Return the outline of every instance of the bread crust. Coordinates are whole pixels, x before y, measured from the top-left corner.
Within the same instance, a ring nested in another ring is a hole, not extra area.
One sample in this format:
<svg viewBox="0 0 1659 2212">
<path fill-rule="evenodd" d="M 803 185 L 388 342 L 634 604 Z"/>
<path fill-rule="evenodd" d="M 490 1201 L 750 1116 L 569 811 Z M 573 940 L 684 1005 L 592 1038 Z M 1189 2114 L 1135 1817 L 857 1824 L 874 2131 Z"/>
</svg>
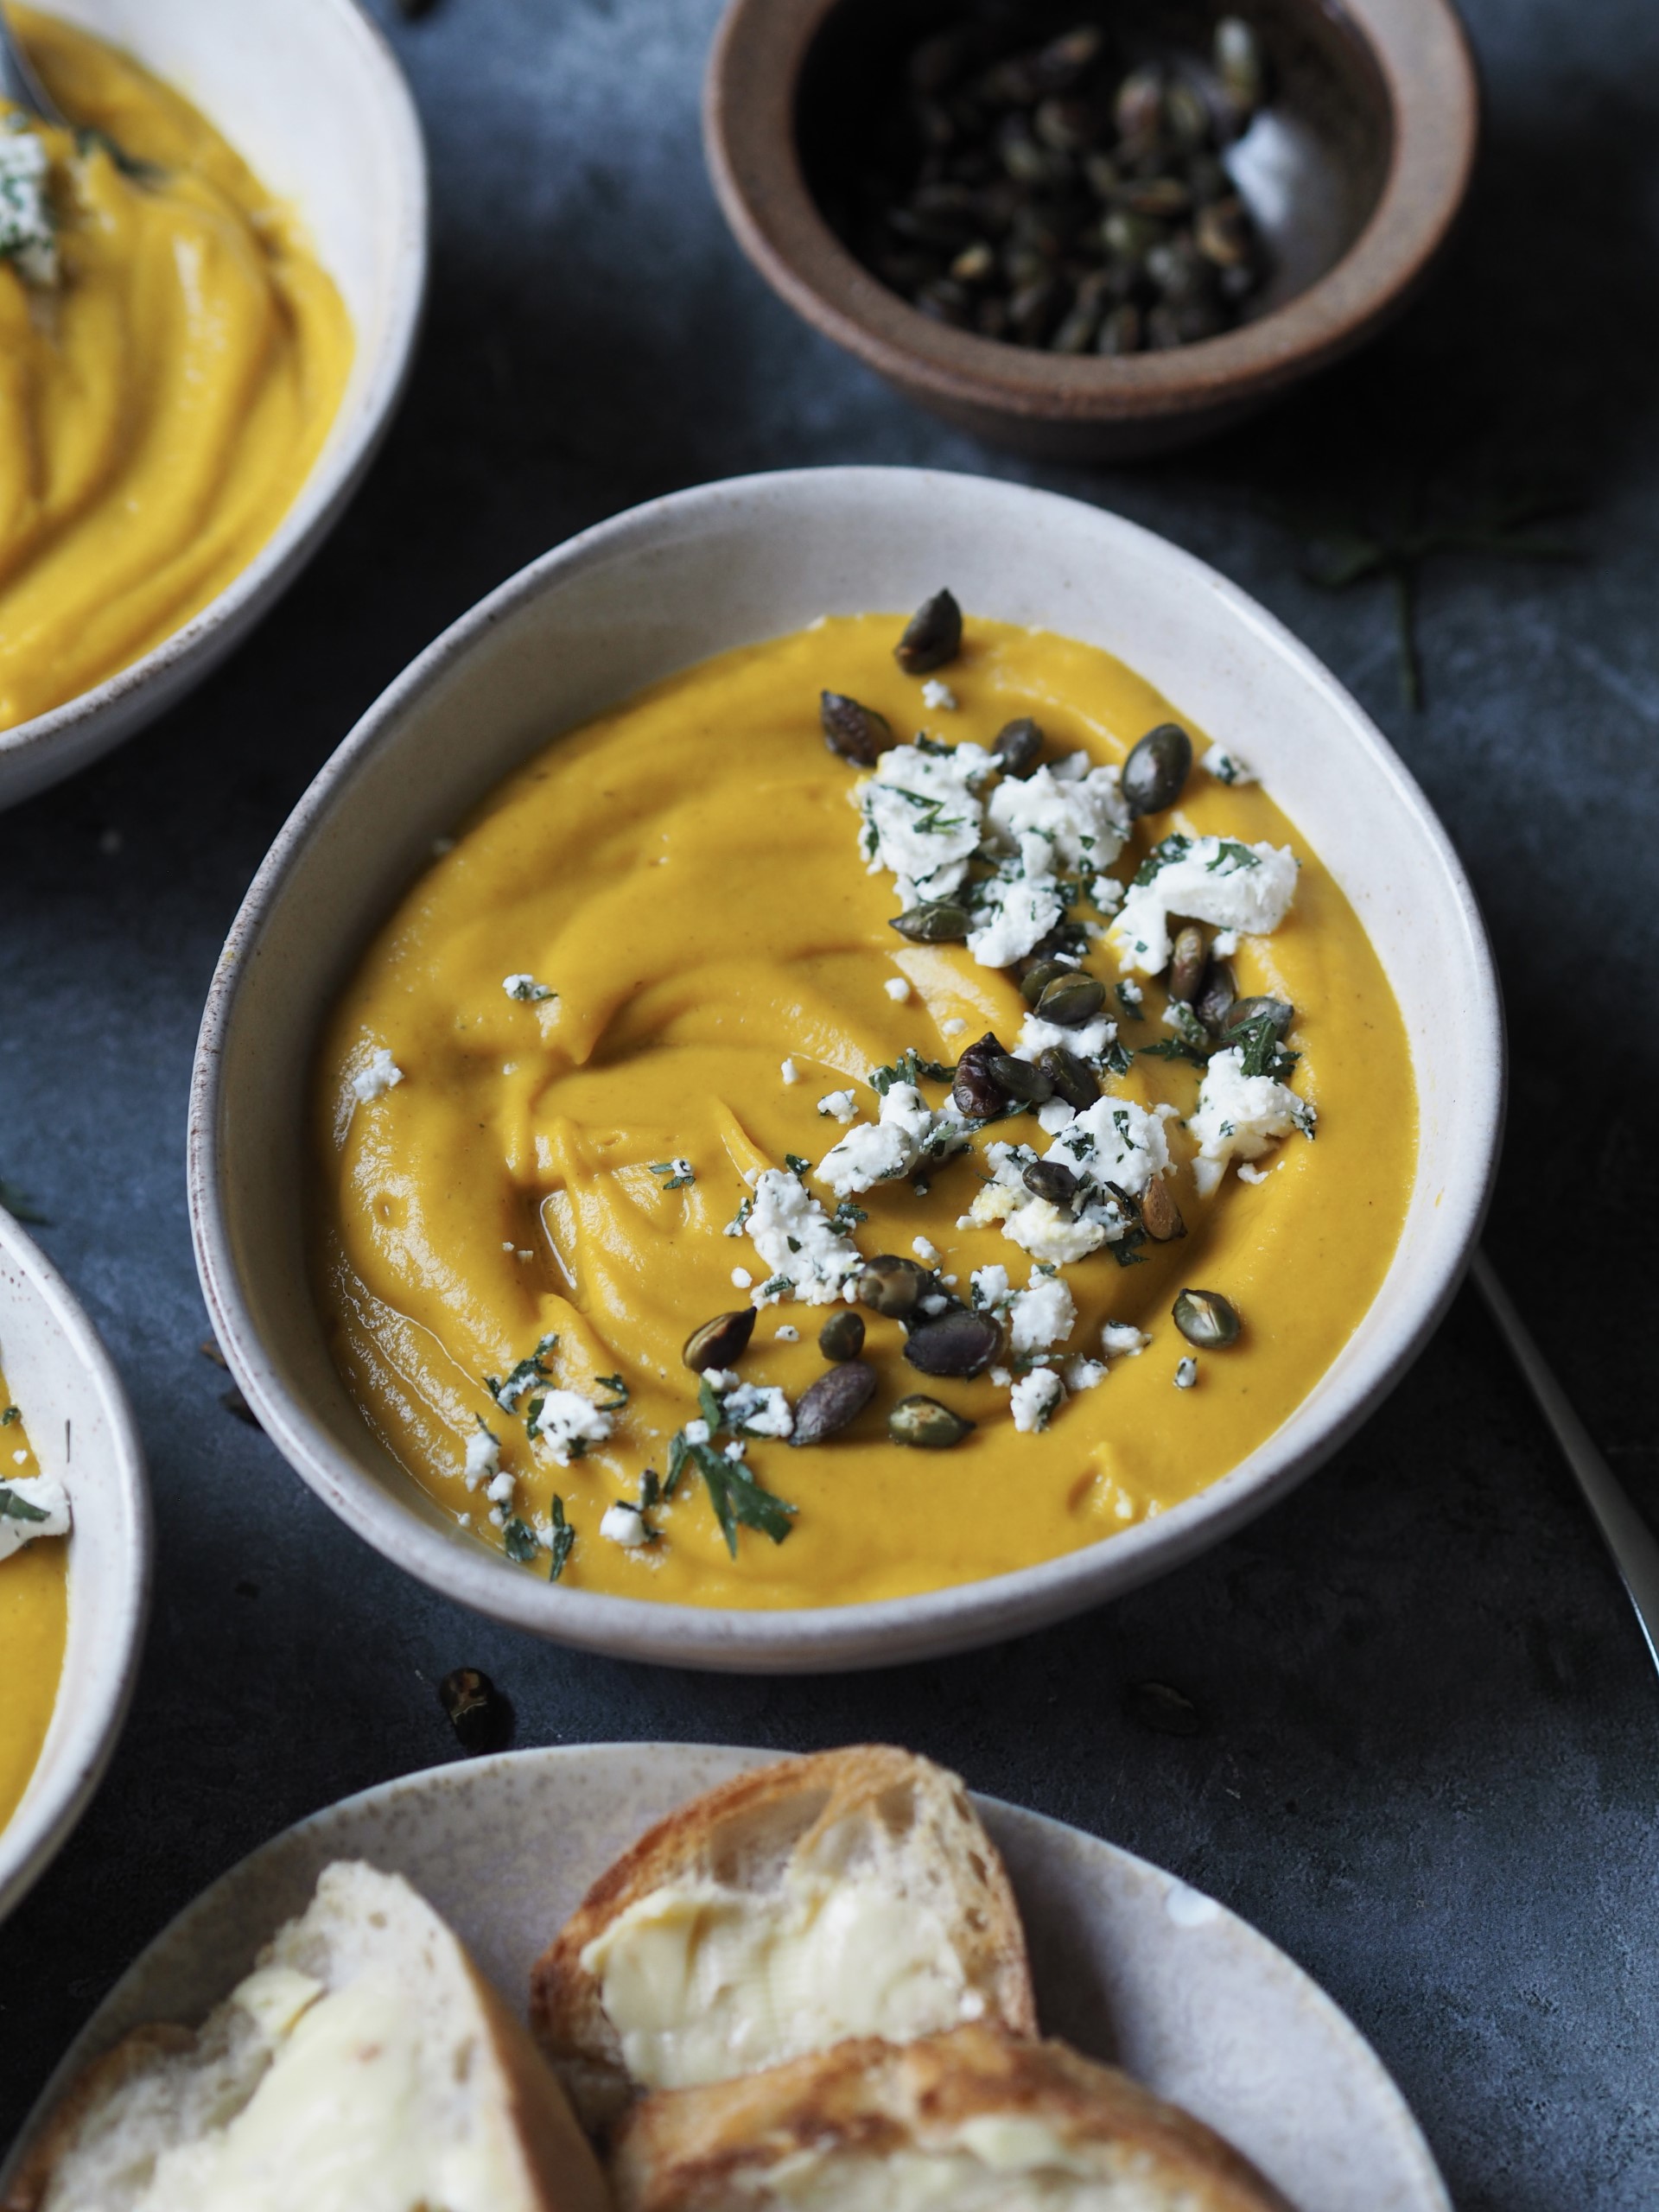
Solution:
<svg viewBox="0 0 1659 2212">
<path fill-rule="evenodd" d="M 986 2018 L 1021 2036 L 1036 2033 L 1036 2012 L 1021 1920 L 1006 1870 L 957 1776 L 906 1751 L 882 1745 L 865 1745 L 785 1759 L 745 1772 L 681 1806 L 650 1829 L 598 1878 L 531 1972 L 530 2017 L 532 2033 L 558 2069 L 584 2121 L 593 2128 L 611 2125 L 639 2091 L 628 2075 L 619 2037 L 604 2008 L 600 1982 L 582 1963 L 582 1949 L 632 1904 L 671 1883 L 709 1878 L 741 1888 L 744 1863 L 805 1851 L 837 1823 L 862 1815 L 877 1819 L 906 1796 L 951 1827 L 966 1909 L 953 1933 L 969 1985 L 982 1997 Z"/>
<path fill-rule="evenodd" d="M 194 2032 L 177 2025 L 154 2024 L 134 2029 L 78 2075 L 29 2147 L 5 2196 L 3 2212 L 39 2212 L 57 2164 L 88 2113 L 130 2078 L 143 2071 L 158 2058 L 192 2050 L 197 2043 Z"/>
<path fill-rule="evenodd" d="M 611 2172 L 617 2212 L 722 2212 L 735 2200 L 766 2212 L 766 2171 L 786 2159 L 860 2153 L 880 2159 L 904 2149 L 948 2151 L 963 2122 L 992 2114 L 1042 2120 L 1074 2151 L 1108 2145 L 1134 2152 L 1195 2212 L 1293 2212 L 1284 2198 L 1240 2153 L 1193 2115 L 1156 2097 L 1115 2068 L 1084 2057 L 1059 2041 L 1027 2041 L 972 2023 L 903 2046 L 867 2039 L 724 2083 L 657 2093 L 635 2104 L 616 2133 Z"/>
</svg>

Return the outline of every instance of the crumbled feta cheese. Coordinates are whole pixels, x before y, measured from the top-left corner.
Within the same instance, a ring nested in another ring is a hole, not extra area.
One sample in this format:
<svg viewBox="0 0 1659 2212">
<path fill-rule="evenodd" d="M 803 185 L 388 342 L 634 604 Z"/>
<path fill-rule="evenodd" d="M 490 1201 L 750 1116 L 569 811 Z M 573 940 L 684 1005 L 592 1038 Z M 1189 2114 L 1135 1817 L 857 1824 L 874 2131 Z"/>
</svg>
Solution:
<svg viewBox="0 0 1659 2212">
<path fill-rule="evenodd" d="M 389 1049 L 381 1046 L 373 1052 L 367 1061 L 352 1078 L 351 1086 L 353 1096 L 359 1103 L 370 1103 L 379 1098 L 404 1080 L 403 1071 L 397 1067 Z"/>
<path fill-rule="evenodd" d="M 901 976 L 896 976 L 887 980 L 883 988 L 887 997 L 896 1003 L 906 1003 L 911 995 L 910 982 Z"/>
<path fill-rule="evenodd" d="M 1150 1337 L 1134 1325 L 1109 1321 L 1103 1324 L 1101 1332 L 1102 1346 L 1109 1359 L 1122 1357 L 1138 1357 L 1151 1342 Z"/>
<path fill-rule="evenodd" d="M 859 1194 L 878 1183 L 898 1179 L 911 1173 L 925 1155 L 942 1160 L 966 1141 L 962 1119 L 950 1106 L 935 1112 L 913 1085 L 893 1082 L 881 1099 L 878 1123 L 858 1123 L 830 1149 L 813 1173 L 840 1198 Z"/>
<path fill-rule="evenodd" d="M 950 1308 L 950 1299 L 941 1292 L 931 1292 L 924 1295 L 919 1301 L 920 1308 L 923 1313 L 930 1318 L 934 1318 L 945 1313 Z"/>
<path fill-rule="evenodd" d="M 1236 1164 L 1236 1173 L 1239 1180 L 1251 1185 L 1263 1184 L 1267 1179 L 1267 1173 L 1246 1160 L 1241 1160 Z"/>
<path fill-rule="evenodd" d="M 817 1109 L 819 1115 L 847 1125 L 856 1118 L 856 1095 L 849 1087 L 828 1093 L 818 1101 Z"/>
<path fill-rule="evenodd" d="M 924 683 L 922 694 L 925 704 L 931 709 L 938 711 L 953 711 L 957 709 L 958 700 L 950 686 L 935 677 Z"/>
<path fill-rule="evenodd" d="M 1258 779 L 1254 771 L 1241 759 L 1217 742 L 1211 744 L 1202 757 L 1200 765 L 1210 774 L 1226 785 L 1239 785 L 1255 783 Z"/>
<path fill-rule="evenodd" d="M 799 1341 L 799 1331 L 791 1325 L 782 1325 L 775 1331 L 776 1341 L 782 1343 L 794 1343 Z"/>
<path fill-rule="evenodd" d="M 1240 933 L 1234 929 L 1217 932 L 1211 942 L 1211 950 L 1215 958 L 1230 959 L 1239 950 Z"/>
<path fill-rule="evenodd" d="M 710 1427 L 705 1420 L 694 1419 L 684 1425 L 682 1433 L 688 1446 L 707 1445 L 710 1440 Z"/>
<path fill-rule="evenodd" d="M 1099 912 L 1109 917 L 1116 913 L 1125 895 L 1125 887 L 1116 878 L 1100 874 L 1093 880 L 1090 887 L 1090 894 Z"/>
<path fill-rule="evenodd" d="M 758 1175 L 747 1231 L 770 1274 L 753 1297 L 756 1304 L 773 1302 L 784 1293 L 774 1287 L 782 1277 L 803 1302 L 812 1305 L 827 1304 L 841 1298 L 850 1279 L 863 1268 L 862 1258 L 851 1239 L 834 1230 L 825 1211 L 793 1173 L 768 1167 Z"/>
<path fill-rule="evenodd" d="M 625 1548 L 639 1548 L 651 1541 L 651 1533 L 638 1505 L 617 1501 L 607 1507 L 601 1519 L 600 1533 L 602 1537 Z"/>
<path fill-rule="evenodd" d="M 1062 1373 L 1067 1392 L 1073 1395 L 1093 1389 L 1107 1376 L 1108 1369 L 1105 1363 L 1080 1356 L 1066 1363 Z"/>
<path fill-rule="evenodd" d="M 512 1500 L 516 1480 L 511 1471 L 504 1470 L 495 1474 L 485 1487 L 485 1496 L 493 1504 L 505 1505 Z"/>
<path fill-rule="evenodd" d="M 978 746 L 963 745 L 940 753 L 909 745 L 891 749 L 879 758 L 873 775 L 858 788 L 855 798 L 866 823 L 861 841 L 869 870 L 887 869 L 897 876 L 899 898 L 906 906 L 953 892 L 960 884 L 982 837 L 982 811 L 976 790 L 996 769 L 991 755 Z"/>
<path fill-rule="evenodd" d="M 51 158 L 43 140 L 29 130 L 0 130 L 0 259 L 13 258 L 25 283 L 47 289 L 56 284 L 59 275 L 57 248 L 47 186 Z"/>
<path fill-rule="evenodd" d="M 749 1289 L 753 1285 L 754 1278 L 751 1271 L 739 1265 L 732 1269 L 730 1280 L 734 1287 L 742 1289 Z"/>
<path fill-rule="evenodd" d="M 1027 955 L 1059 921 L 1065 910 L 1052 878 L 1042 874 L 1033 879 L 1024 874 L 987 881 L 976 912 L 977 921 L 967 938 L 967 949 L 976 962 L 989 968 L 1004 968 Z"/>
<path fill-rule="evenodd" d="M 982 1157 L 994 1179 L 980 1189 L 969 1210 L 969 1221 L 977 1226 L 1001 1221 L 1004 1236 L 1039 1262 L 1067 1265 L 1122 1237 L 1133 1224 L 1103 1185 L 1116 1183 L 1133 1198 L 1170 1165 L 1162 1119 L 1125 1098 L 1107 1095 L 1074 1118 L 1044 1155 L 1079 1177 L 1080 1192 L 1068 1212 L 1027 1191 L 1023 1173 L 1039 1157 L 1031 1148 L 997 1142 L 988 1147 Z"/>
<path fill-rule="evenodd" d="M 1213 1054 L 1205 1070 L 1197 1109 L 1187 1125 L 1199 1148 L 1192 1170 L 1200 1195 L 1207 1196 L 1218 1186 L 1231 1160 L 1254 1160 L 1261 1156 L 1273 1141 L 1298 1129 L 1311 1138 L 1316 1125 L 1316 1109 L 1274 1077 L 1244 1075 L 1243 1049 L 1233 1046 Z"/>
<path fill-rule="evenodd" d="M 980 1311 L 994 1311 L 1007 1304 L 1014 1294 L 1007 1268 L 1000 1264 L 990 1263 L 974 1269 L 970 1277 L 970 1300 L 973 1309 Z"/>
<path fill-rule="evenodd" d="M 734 1389 L 738 1387 L 741 1378 L 736 1370 L 710 1367 L 702 1370 L 702 1379 L 717 1394 Z"/>
<path fill-rule="evenodd" d="M 498 1506 L 491 1508 L 486 1516 L 490 1525 L 499 1529 L 505 1529 L 506 1516 L 503 1508 Z"/>
<path fill-rule="evenodd" d="M 1058 1046 L 1090 1062 L 1102 1060 L 1118 1035 L 1115 1021 L 1103 1016 L 1072 1028 L 1043 1020 L 1033 1012 L 1026 1014 L 1013 1057 L 1034 1062 L 1043 1051 Z"/>
<path fill-rule="evenodd" d="M 779 1388 L 753 1384 L 740 1384 L 724 1396 L 721 1407 L 728 1426 L 755 1436 L 786 1439 L 793 1431 L 793 1415 L 784 1390 Z"/>
<path fill-rule="evenodd" d="M 1013 1381 L 1012 1370 L 1000 1365 L 991 1367 L 988 1371 L 988 1378 L 995 1387 L 1001 1388 L 1008 1388 Z"/>
<path fill-rule="evenodd" d="M 526 1431 L 532 1440 L 545 1442 L 556 1464 L 564 1467 L 584 1454 L 589 1446 L 608 1440 L 613 1426 L 612 1416 L 580 1395 L 565 1389 L 549 1390 Z"/>
<path fill-rule="evenodd" d="M 67 1535 L 72 1528 L 72 1514 L 67 1491 L 55 1477 L 43 1473 L 27 1478 L 13 1478 L 0 1485 L 0 1498 L 9 1497 L 30 1511 L 25 1514 L 12 1510 L 0 1516 L 0 1562 L 36 1539 Z M 26 1460 L 27 1452 L 16 1455 Z"/>
<path fill-rule="evenodd" d="M 1175 1387 L 1179 1389 L 1189 1390 L 1196 1387 L 1198 1375 L 1198 1363 L 1195 1358 L 1188 1357 L 1181 1359 L 1178 1363 L 1173 1378 Z"/>
<path fill-rule="evenodd" d="M 1045 1134 L 1056 1135 L 1069 1127 L 1076 1116 L 1076 1110 L 1061 1098 L 1054 1097 L 1045 1103 L 1038 1110 L 1037 1118 L 1039 1127 Z"/>
<path fill-rule="evenodd" d="M 1036 836 L 1049 845 L 1051 856 L 1046 868 L 1100 874 L 1119 855 L 1129 833 L 1130 819 L 1119 788 L 1119 771 L 1114 766 L 1090 767 L 1088 755 L 1077 753 L 1060 763 L 1039 767 L 1028 778 L 1004 778 L 990 798 L 986 811 L 988 827 L 1002 847 L 1023 850 L 1027 836 Z"/>
<path fill-rule="evenodd" d="M 503 988 L 508 997 L 516 1001 L 534 1003 L 550 1000 L 557 995 L 550 988 L 538 982 L 529 973 L 518 973 L 504 977 Z"/>
<path fill-rule="evenodd" d="M 780 1072 L 783 1084 L 786 1086 L 792 1086 L 800 1080 L 799 1071 L 793 1058 L 788 1056 L 780 1063 Z"/>
<path fill-rule="evenodd" d="M 942 1255 L 938 1249 L 926 1236 L 918 1236 L 912 1242 L 912 1252 L 926 1267 L 938 1267 Z"/>
<path fill-rule="evenodd" d="M 1014 1429 L 1022 1433 L 1038 1433 L 1046 1427 L 1065 1396 L 1065 1387 L 1059 1376 L 1047 1368 L 1038 1368 L 1018 1378 L 1012 1386 L 1011 1404 Z"/>
<path fill-rule="evenodd" d="M 1147 882 L 1131 885 L 1111 930 L 1122 968 L 1149 975 L 1160 974 L 1171 957 L 1169 914 L 1256 935 L 1271 931 L 1282 921 L 1294 898 L 1299 866 L 1290 847 L 1276 848 L 1264 842 L 1251 845 L 1211 836 L 1193 840 L 1172 836 L 1157 850 L 1164 856 Z"/>
<path fill-rule="evenodd" d="M 940 1026 L 942 1034 L 947 1038 L 953 1038 L 963 1033 L 968 1026 L 964 1019 L 958 1017 L 950 1017 L 944 1020 Z"/>
<path fill-rule="evenodd" d="M 475 1490 L 486 1480 L 494 1477 L 499 1470 L 499 1440 L 481 1424 L 467 1442 L 463 1470 L 464 1479 L 468 1490 Z"/>
<path fill-rule="evenodd" d="M 1027 1287 L 1015 1294 L 1009 1307 L 1009 1348 L 1015 1358 L 1025 1358 L 1061 1344 L 1076 1323 L 1076 1307 L 1070 1288 L 1060 1276 L 1033 1274 Z"/>
</svg>

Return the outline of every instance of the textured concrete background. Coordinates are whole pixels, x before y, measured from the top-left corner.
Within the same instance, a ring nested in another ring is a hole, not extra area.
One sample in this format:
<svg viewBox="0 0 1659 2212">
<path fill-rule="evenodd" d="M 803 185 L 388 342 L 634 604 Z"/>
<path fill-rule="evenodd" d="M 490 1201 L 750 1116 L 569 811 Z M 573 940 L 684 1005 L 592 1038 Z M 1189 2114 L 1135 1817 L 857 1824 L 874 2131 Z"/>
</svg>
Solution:
<svg viewBox="0 0 1659 2212">
<path fill-rule="evenodd" d="M 524 1744 L 651 1735 L 808 1747 L 879 1732 L 938 1754 L 982 1787 L 1102 1832 L 1215 1892 L 1286 1946 L 1349 2010 L 1401 2079 L 1466 2212 L 1606 2212 L 1659 2203 L 1658 1693 L 1611 1570 L 1497 1340 L 1467 1295 L 1393 1402 L 1306 1491 L 1200 1565 L 1071 1626 L 958 1662 L 829 1682 L 710 1680 L 567 1656 L 491 1629 L 404 1580 L 340 1529 L 258 1435 L 221 1409 L 183 1217 L 183 1117 L 195 1026 L 216 950 L 257 861 L 315 769 L 405 659 L 487 588 L 566 534 L 645 496 L 733 472 L 852 459 L 1027 474 L 916 415 L 799 327 L 746 270 L 720 224 L 700 166 L 696 99 L 715 0 L 446 0 L 423 23 L 394 29 L 429 130 L 436 205 L 432 311 L 410 400 L 369 485 L 328 549 L 251 645 L 188 705 L 99 769 L 0 820 L 0 1169 L 51 1218 L 41 1236 L 105 1333 L 136 1401 L 151 1457 L 161 1547 L 154 1624 L 133 1718 L 107 1783 L 75 1840 L 6 1930 L 0 1966 L 0 2137 L 9 2136 L 66 2040 L 131 1955 L 204 1882 L 284 1823 L 357 1787 L 455 1755 L 431 1686 L 455 1663 L 482 1664 L 511 1692 Z M 1515 1033 L 1515 1104 L 1491 1243 L 1617 1469 L 1659 1511 L 1654 1378 L 1656 971 L 1659 300 L 1659 13 L 1648 0 L 1478 0 L 1468 10 L 1490 93 L 1489 140 L 1466 230 L 1433 294 L 1366 359 L 1222 444 L 1142 470 L 1038 474 L 1170 534 L 1263 598 L 1356 690 L 1427 785 L 1471 867 L 1497 943 Z M 1454 502 L 1545 482 L 1577 495 L 1573 565 L 1456 558 L 1426 572 L 1421 613 L 1427 709 L 1401 709 L 1386 588 L 1314 588 L 1284 509 L 1359 507 L 1414 486 Z M 1190 1740 L 1150 1732 L 1126 1710 L 1125 1691 L 1147 1678 L 1179 1686 L 1205 1721 Z"/>
</svg>

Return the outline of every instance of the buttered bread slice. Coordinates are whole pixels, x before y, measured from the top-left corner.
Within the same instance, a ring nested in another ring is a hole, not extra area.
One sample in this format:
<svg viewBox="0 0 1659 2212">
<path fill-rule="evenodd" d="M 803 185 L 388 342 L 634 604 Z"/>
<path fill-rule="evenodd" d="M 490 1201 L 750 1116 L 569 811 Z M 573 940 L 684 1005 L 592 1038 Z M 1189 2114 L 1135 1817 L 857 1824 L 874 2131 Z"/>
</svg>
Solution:
<svg viewBox="0 0 1659 2212">
<path fill-rule="evenodd" d="M 741 1776 L 687 1804 L 650 1831 L 596 1883 L 532 1972 L 531 2024 L 591 2127 L 610 2121 L 638 2093 L 726 2081 L 863 2036 L 903 2042 L 976 2020 L 1033 2034 L 1036 2018 L 1022 1928 L 1005 1870 L 957 1777 L 902 1750 L 872 1745 L 786 1760 Z"/>
<path fill-rule="evenodd" d="M 619 2212 L 1291 2212 L 1282 2197 L 1242 2156 L 1192 2115 L 1153 2096 L 1116 2069 L 1086 2059 L 1058 2042 L 1020 2042 L 977 2024 L 903 2045 L 857 2042 L 741 2081 L 652 2095 L 631 2110 L 618 2133 L 611 2173 Z"/>
<path fill-rule="evenodd" d="M 8 2196 L 6 2212 L 606 2212 L 606 2183 L 556 2079 L 438 1915 L 403 1879 L 359 1863 L 327 1867 L 307 1911 L 279 1930 L 255 1967 L 198 2031 L 164 2026 L 137 2031 L 90 2071 L 55 2114 Z"/>
</svg>

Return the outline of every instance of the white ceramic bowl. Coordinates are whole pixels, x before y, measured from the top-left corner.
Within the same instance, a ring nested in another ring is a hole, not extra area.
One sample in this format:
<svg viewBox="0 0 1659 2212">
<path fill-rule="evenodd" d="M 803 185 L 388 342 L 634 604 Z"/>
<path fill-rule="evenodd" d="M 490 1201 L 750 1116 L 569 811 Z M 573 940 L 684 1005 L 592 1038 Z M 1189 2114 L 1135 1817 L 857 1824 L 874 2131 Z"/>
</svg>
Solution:
<svg viewBox="0 0 1659 2212">
<path fill-rule="evenodd" d="M 1329 1997 L 1259 1932 L 1175 1877 L 1078 1829 L 991 1798 L 975 1801 L 1007 1863 L 1025 1923 L 1041 2024 L 1196 2113 L 1239 2146 L 1304 2212 L 1451 2212 L 1449 2202 L 1419 2129 L 1376 2053 Z M 354 1857 L 406 1877 L 454 1927 L 497 1988 L 522 2015 L 531 1964 L 596 1877 L 651 1824 L 692 1796 L 777 1753 L 665 1743 L 563 1746 L 465 1760 L 383 1784 L 323 1810 L 276 1837 L 221 1878 L 160 1934 L 102 2003 L 49 2082 L 0 2176 L 2 2198 L 29 2143 L 79 2074 L 132 2028 L 151 2021 L 198 2022 L 251 1965 L 256 1950 L 283 1919 L 302 1910 L 325 1864 Z"/>
<path fill-rule="evenodd" d="M 59 708 L 0 733 L 0 807 L 12 804 L 86 765 L 138 730 L 200 681 L 250 632 L 318 548 L 365 473 L 401 395 L 417 332 L 426 280 L 427 186 L 423 143 L 412 100 L 390 48 L 354 0 L 282 0 L 282 5 L 226 7 L 223 0 L 45 0 L 51 12 L 124 48 L 194 102 L 276 195 L 300 209 L 316 251 L 340 289 L 354 326 L 356 356 L 337 417 L 308 479 L 273 537 L 230 585 L 181 628 L 127 669 Z"/>
<path fill-rule="evenodd" d="M 190 1200 L 199 1270 L 220 1342 L 249 1401 L 289 1464 L 367 1541 L 423 1580 L 486 1613 L 571 1643 L 683 1666 L 803 1670 L 882 1664 L 990 1642 L 1080 1610 L 1190 1558 L 1281 1497 L 1357 1427 L 1418 1352 L 1455 1290 L 1481 1218 L 1498 1145 L 1503 1096 L 1502 1020 L 1489 949 L 1471 891 L 1443 830 L 1395 754 L 1328 672 L 1254 602 L 1202 563 L 1141 529 L 1086 505 L 1004 482 L 927 472 L 848 467 L 755 477 L 677 493 L 588 531 L 502 586 L 426 651 L 366 714 L 303 798 L 255 880 L 221 957 L 204 1018 L 191 1103 Z M 305 1096 L 321 1020 L 369 937 L 445 832 L 531 751 L 643 685 L 721 649 L 798 628 L 823 613 L 913 607 L 944 576 L 973 613 L 1046 626 L 1118 653 L 1199 724 L 1246 736 L 1253 766 L 1355 903 L 1392 980 L 1409 1033 L 1421 1116 L 1421 1162 L 1399 1249 L 1372 1308 L 1318 1387 L 1268 1441 L 1204 1494 L 1099 1545 L 1015 1573 L 922 1596 L 849 1607 L 750 1612 L 671 1606 L 550 1586 L 488 1552 L 426 1501 L 371 1435 L 332 1366 L 313 1302 L 303 1246 Z"/>
<path fill-rule="evenodd" d="M 68 1634 L 62 1674 L 48 1735 L 22 1801 L 0 1834 L 0 1918 L 14 1907 L 55 1854 L 92 1796 L 120 1732 L 137 1673 L 148 1608 L 151 1548 L 149 1502 L 139 1437 L 121 1382 L 95 1331 L 52 1264 L 5 1211 L 0 1211 L 0 1363 L 43 1471 L 57 1476 L 69 1491 L 74 1523 L 68 1548 Z"/>
</svg>

